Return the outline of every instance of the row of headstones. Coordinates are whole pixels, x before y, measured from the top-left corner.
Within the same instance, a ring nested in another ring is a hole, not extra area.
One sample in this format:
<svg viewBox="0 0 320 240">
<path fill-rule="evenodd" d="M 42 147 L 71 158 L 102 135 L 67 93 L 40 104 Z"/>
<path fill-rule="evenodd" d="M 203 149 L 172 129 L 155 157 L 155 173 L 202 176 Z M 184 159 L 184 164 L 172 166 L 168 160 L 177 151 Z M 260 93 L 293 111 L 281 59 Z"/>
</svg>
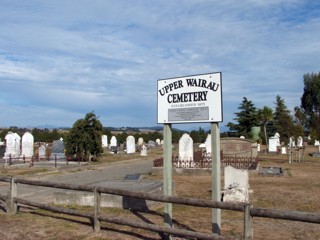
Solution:
<svg viewBox="0 0 320 240">
<path fill-rule="evenodd" d="M 268 152 L 277 152 L 277 148 L 279 147 L 283 147 L 281 149 L 281 153 L 284 154 L 286 154 L 286 148 L 280 144 L 280 137 L 279 133 L 276 133 L 274 136 L 269 138 L 268 145 Z M 303 139 L 300 135 L 297 140 L 297 144 L 294 137 L 290 137 L 288 145 L 289 148 L 299 148 L 303 147 Z M 319 140 L 318 142 L 316 139 L 314 145 L 316 146 L 320 146 Z"/>
<path fill-rule="evenodd" d="M 22 138 L 16 133 L 10 131 L 6 134 L 5 139 L 6 143 L 6 147 L 4 155 L 6 158 L 10 156 L 14 158 L 22 157 L 25 156 L 25 157 L 29 157 L 33 156 L 34 152 L 34 146 L 33 148 L 34 142 L 34 138 L 32 134 L 28 132 L 25 133 L 22 137 Z"/>
<path fill-rule="evenodd" d="M 137 144 L 140 148 L 141 146 L 141 154 L 142 156 L 146 156 L 147 154 L 147 146 L 151 148 L 161 145 L 163 145 L 163 140 L 161 141 L 160 139 L 156 139 L 156 141 L 149 141 L 146 146 L 142 137 L 140 137 L 137 142 Z M 111 150 L 118 147 L 118 144 L 116 136 L 112 136 L 110 140 L 110 144 L 108 144 L 108 139 L 107 135 L 102 135 L 102 147 L 105 148 L 109 147 L 110 151 Z M 131 135 L 127 137 L 126 140 L 125 146 L 126 150 L 125 150 L 127 154 L 135 153 L 136 151 L 136 142 L 134 136 L 131 136 Z"/>
<path fill-rule="evenodd" d="M 23 158 L 23 157 L 27 158 L 31 158 L 34 154 L 34 138 L 32 134 L 28 132 L 24 133 L 25 134 L 21 137 L 16 133 L 9 131 L 6 135 L 5 137 L 6 145 L 4 156 L 4 158 Z M 52 152 L 50 158 L 65 158 L 64 151 L 64 146 L 63 139 L 58 140 L 54 141 L 53 142 Z M 46 157 L 46 146 L 45 144 L 41 144 L 38 150 L 38 154 L 39 158 L 43 158 Z"/>
</svg>

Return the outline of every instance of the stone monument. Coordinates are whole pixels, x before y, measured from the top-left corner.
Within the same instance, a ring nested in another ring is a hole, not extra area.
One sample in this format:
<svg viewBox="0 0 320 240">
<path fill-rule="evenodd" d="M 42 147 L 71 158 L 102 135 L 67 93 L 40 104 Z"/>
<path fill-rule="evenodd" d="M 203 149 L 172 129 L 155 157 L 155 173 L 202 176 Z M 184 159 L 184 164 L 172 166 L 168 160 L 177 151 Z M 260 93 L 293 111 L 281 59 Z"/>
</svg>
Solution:
<svg viewBox="0 0 320 240">
<path fill-rule="evenodd" d="M 64 160 L 66 159 L 64 151 L 65 150 L 64 143 L 62 139 L 57 140 L 53 141 L 52 151 L 51 153 L 50 160 L 56 160 L 54 159 L 60 160 Z"/>
<path fill-rule="evenodd" d="M 126 139 L 126 144 L 127 154 L 135 153 L 136 152 L 135 139 L 133 136 L 128 136 Z"/>
<path fill-rule="evenodd" d="M 26 132 L 22 137 L 22 148 L 21 157 L 31 158 L 33 156 L 34 152 L 34 138 L 32 134 L 28 132 Z"/>
<path fill-rule="evenodd" d="M 246 170 L 242 170 L 234 168 L 231 166 L 226 166 L 224 169 L 224 186 L 223 201 L 226 202 L 249 202 L 249 178 L 248 171 Z"/>
</svg>

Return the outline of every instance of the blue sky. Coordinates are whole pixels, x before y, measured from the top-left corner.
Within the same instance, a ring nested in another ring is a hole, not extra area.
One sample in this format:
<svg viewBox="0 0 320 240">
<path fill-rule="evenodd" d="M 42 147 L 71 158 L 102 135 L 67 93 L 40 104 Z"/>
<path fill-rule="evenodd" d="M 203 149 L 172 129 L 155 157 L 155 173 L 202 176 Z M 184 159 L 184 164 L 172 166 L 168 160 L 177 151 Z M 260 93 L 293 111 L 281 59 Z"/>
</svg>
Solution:
<svg viewBox="0 0 320 240">
<path fill-rule="evenodd" d="M 257 108 L 261 108 L 266 105 L 273 108 L 276 96 L 281 95 L 290 111 L 299 104 L 303 91 L 303 73 L 320 72 L 320 1 L 288 0 L 243 0 L 217 1 L 211 0 L 179 1 L 121 0 L 113 1 L 89 0 L 50 0 L 46 1 L 34 0 L 0 0 L 0 127 L 17 126 L 37 126 L 41 125 L 70 126 L 78 119 L 93 110 L 105 127 L 140 126 L 153 126 L 157 124 L 157 80 L 167 78 L 222 71 L 223 115 L 224 120 L 222 126 L 232 121 L 244 96 L 253 102 Z M 177 125 L 177 128 L 188 129 L 190 125 Z"/>
</svg>

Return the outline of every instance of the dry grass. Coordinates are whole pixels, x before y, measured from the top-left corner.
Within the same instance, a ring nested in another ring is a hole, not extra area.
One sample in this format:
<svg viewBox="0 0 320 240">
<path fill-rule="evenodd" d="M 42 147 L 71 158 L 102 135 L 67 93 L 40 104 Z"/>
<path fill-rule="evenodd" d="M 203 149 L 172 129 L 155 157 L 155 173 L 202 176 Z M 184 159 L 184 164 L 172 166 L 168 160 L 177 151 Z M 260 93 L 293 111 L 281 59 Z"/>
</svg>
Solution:
<svg viewBox="0 0 320 240">
<path fill-rule="evenodd" d="M 254 207 L 311 212 L 320 214 L 319 193 L 320 181 L 320 159 L 308 156 L 308 152 L 316 152 L 315 148 L 309 147 L 306 152 L 304 162 L 289 164 L 286 156 L 259 154 L 260 166 L 273 166 L 285 169 L 285 175 L 281 177 L 267 177 L 259 176 L 257 171 L 250 172 L 250 187 L 253 191 L 251 202 Z M 159 234 L 129 227 L 103 223 L 102 230 L 98 233 L 93 232 L 88 220 L 39 210 L 23 209 L 18 215 L 10 216 L 0 213 L 0 229 L 2 233 L 1 239 L 104 239 L 160 239 Z M 254 239 L 320 239 L 320 224 L 314 224 L 272 219 L 254 218 Z M 209 233 L 211 229 L 211 223 L 212 213 L 210 209 L 200 208 L 178 205 L 173 205 L 173 215 L 175 227 L 195 230 Z M 176 195 L 181 196 L 205 199 L 211 199 L 211 175 L 175 175 L 173 177 Z M 223 210 L 222 215 L 222 236 L 238 239 L 243 239 L 243 213 Z M 103 213 L 109 216 L 122 217 L 136 221 L 144 221 L 161 224 L 163 220 L 163 209 L 160 205 L 154 212 L 148 213 L 132 212 L 127 210 L 104 208 Z M 101 162 L 118 161 L 114 158 L 121 158 L 121 155 L 106 156 Z M 153 175 L 149 178 L 161 179 L 162 175 Z M 84 211 L 92 210 L 88 208 L 78 208 Z M 156 152 L 154 156 L 162 155 L 161 152 Z M 223 176 L 220 183 L 223 187 Z M 129 156 L 139 158 L 139 156 Z"/>
</svg>

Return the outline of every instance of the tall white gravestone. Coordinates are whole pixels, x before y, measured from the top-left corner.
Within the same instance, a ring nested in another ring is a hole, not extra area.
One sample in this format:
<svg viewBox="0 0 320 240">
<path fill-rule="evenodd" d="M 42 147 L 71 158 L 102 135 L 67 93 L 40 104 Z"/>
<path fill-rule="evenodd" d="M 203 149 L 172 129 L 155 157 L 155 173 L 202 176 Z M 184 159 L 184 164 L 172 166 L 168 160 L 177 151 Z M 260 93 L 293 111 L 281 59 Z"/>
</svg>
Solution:
<svg viewBox="0 0 320 240">
<path fill-rule="evenodd" d="M 182 167 L 192 167 L 194 166 L 193 157 L 193 139 L 189 136 L 190 135 L 186 133 L 184 134 L 183 134 L 179 141 L 179 160 L 181 160 L 183 165 Z"/>
<path fill-rule="evenodd" d="M 127 154 L 135 153 L 136 152 L 135 139 L 133 136 L 128 136 L 126 139 L 126 144 Z"/>
<path fill-rule="evenodd" d="M 117 140 L 115 136 L 112 136 L 110 140 L 110 147 L 117 147 Z"/>
<path fill-rule="evenodd" d="M 104 148 L 108 147 L 108 139 L 107 135 L 102 135 L 101 139 L 102 141 L 102 147 Z"/>
<path fill-rule="evenodd" d="M 24 157 L 29 158 L 33 156 L 34 152 L 34 138 L 32 134 L 28 132 L 26 132 L 22 137 L 22 143 L 21 150 L 22 148 L 21 157 Z"/>
<path fill-rule="evenodd" d="M 13 132 L 9 131 L 6 135 L 5 138 L 6 143 L 6 147 L 4 157 L 7 158 L 11 155 L 11 157 L 18 157 L 16 150 L 16 136 Z"/>
<path fill-rule="evenodd" d="M 212 149 L 211 145 L 212 141 L 211 140 L 211 134 L 208 134 L 205 142 L 206 153 L 209 154 L 211 154 L 212 150 L 211 147 Z"/>
<path fill-rule="evenodd" d="M 12 133 L 14 134 L 16 143 L 15 146 L 16 157 L 19 157 L 21 152 L 21 137 L 16 133 Z"/>
</svg>

